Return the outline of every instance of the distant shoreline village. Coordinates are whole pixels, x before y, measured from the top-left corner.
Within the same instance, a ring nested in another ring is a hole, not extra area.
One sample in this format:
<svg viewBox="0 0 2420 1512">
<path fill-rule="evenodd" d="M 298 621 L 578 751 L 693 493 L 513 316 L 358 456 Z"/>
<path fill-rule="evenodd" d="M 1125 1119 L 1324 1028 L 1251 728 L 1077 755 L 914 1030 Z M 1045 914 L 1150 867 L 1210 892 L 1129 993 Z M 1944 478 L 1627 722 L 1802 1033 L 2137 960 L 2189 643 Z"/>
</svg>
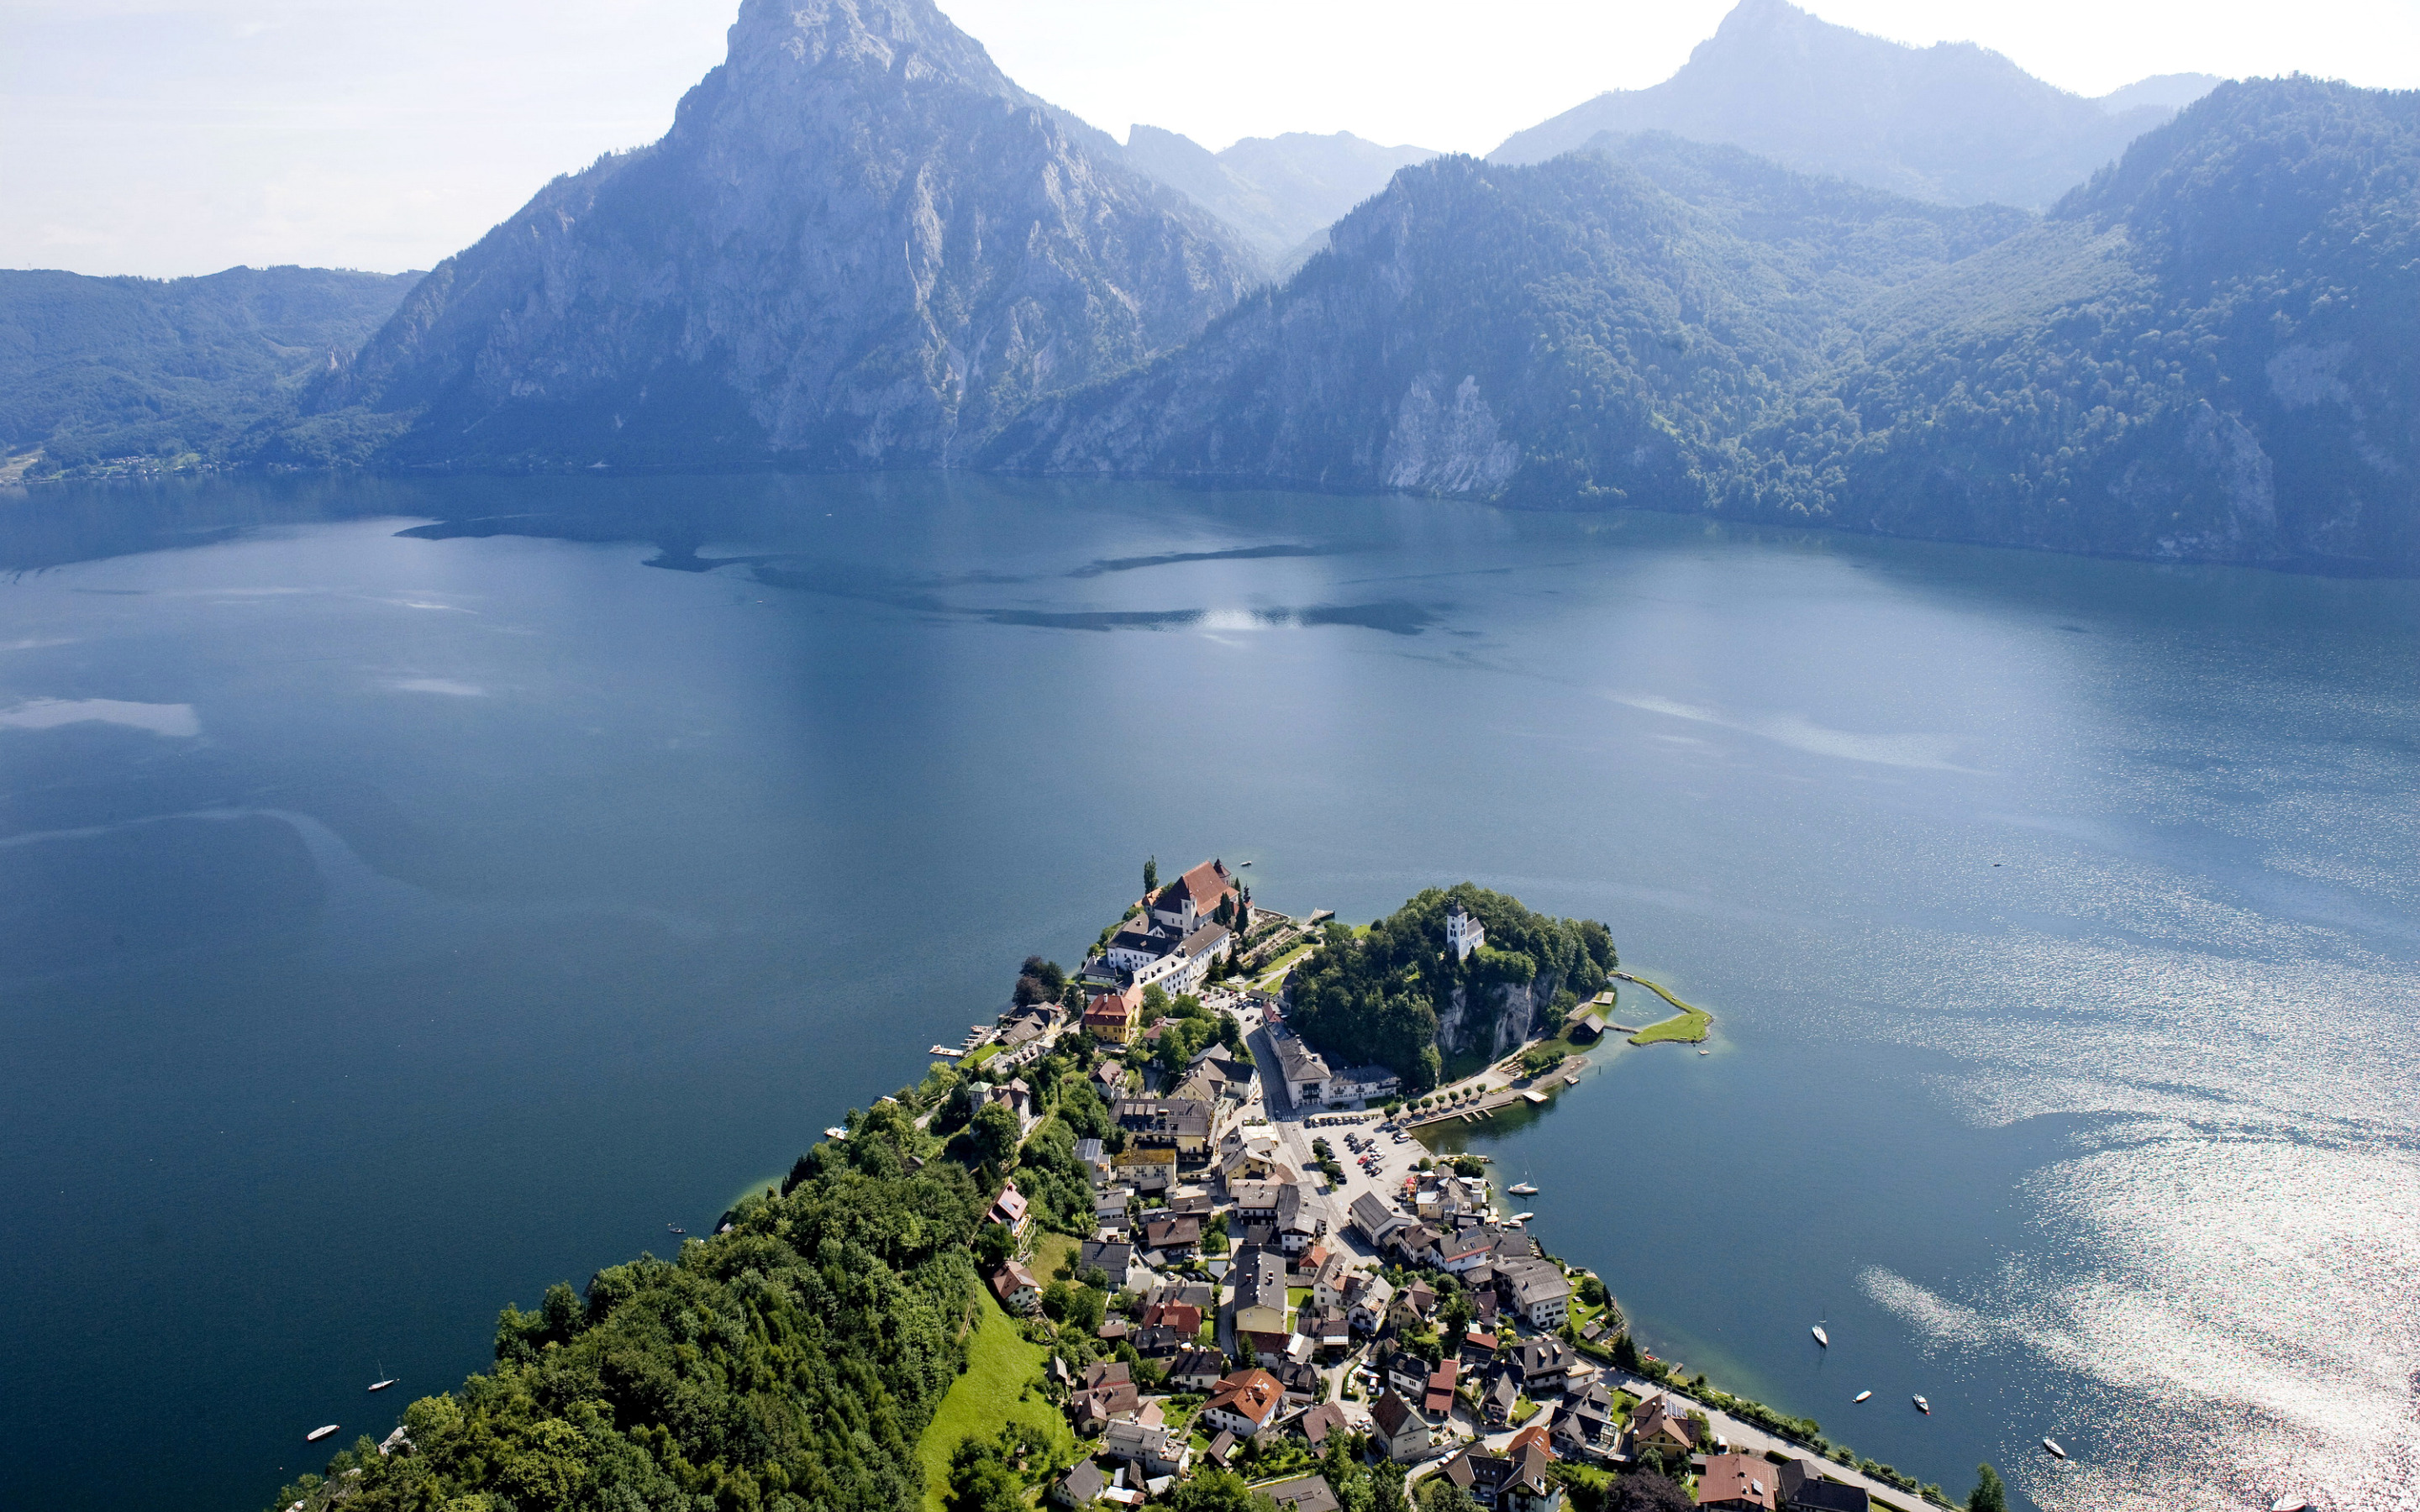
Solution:
<svg viewBox="0 0 2420 1512">
<path fill-rule="evenodd" d="M 772 1188 L 745 1197 L 670 1260 L 645 1255 L 499 1317 L 493 1365 L 451 1393 L 412 1401 L 382 1442 L 366 1434 L 279 1493 L 280 1512 L 690 1504 L 779 1512 L 991 1512 L 1153 1504 L 1192 1512 L 1918 1512 L 1947 1495 L 1640 1349 L 1600 1276 L 1545 1251 L 1530 1230 L 1533 1182 L 1491 1183 L 1486 1157 L 1443 1150 L 1414 1136 L 1533 1111 L 1575 1086 L 1616 1032 L 1637 1044 L 1703 1042 L 1713 1016 L 1621 967 L 1606 924 L 1548 917 L 1471 884 L 1424 891 L 1366 927 L 1263 906 L 1235 868 L 1211 858 L 1162 885 L 1157 867 L 1074 971 L 1027 957 L 1004 1011 L 936 1054 L 923 1079 L 846 1115 Z M 1618 1023 L 1620 981 L 1646 986 L 1675 1012 L 1636 1029 Z M 2000 1485 L 1986 1466 L 1969 1508 L 1996 1509 Z"/>
<path fill-rule="evenodd" d="M 1295 917 L 1256 903 L 1239 870 L 1214 857 L 1163 885 L 1150 864 L 1144 891 L 1099 937 L 1075 973 L 1030 959 L 1013 1007 L 943 1054 L 976 1106 L 1005 1108 L 1025 1139 L 1049 1111 L 1021 1071 L 1051 1057 L 1080 1062 L 1108 1126 L 1073 1141 L 1092 1208 L 1082 1236 L 1047 1231 L 1014 1179 L 1003 1183 L 989 1216 L 1006 1235 L 989 1288 L 1037 1354 L 1040 1396 L 1054 1409 L 1039 1494 L 1052 1505 L 1139 1505 L 1171 1499 L 1190 1481 L 1225 1475 L 1287 1512 L 1435 1504 L 1450 1489 L 1497 1512 L 1601 1508 L 1623 1476 L 1654 1476 L 1698 1505 L 1785 1512 L 1844 1512 L 1950 1504 L 1946 1494 L 1823 1440 L 1817 1426 L 1729 1396 L 1637 1349 L 1600 1277 L 1544 1252 L 1517 1201 L 1536 1186 L 1492 1187 L 1482 1156 L 1436 1156 L 1414 1134 L 1542 1106 L 1578 1082 L 1606 1035 L 1698 1043 L 1713 1016 L 1616 967 L 1607 931 L 1534 916 L 1514 901 L 1469 886 L 1422 894 L 1393 918 L 1356 931 L 1321 908 Z M 1350 958 L 1376 938 L 1388 962 L 1408 950 L 1435 968 L 1434 1009 L 1410 1035 L 1354 1037 Z M 1639 982 L 1667 1001 L 1644 1028 L 1619 1023 L 1615 980 Z M 1559 957 L 1544 935 L 1581 941 Z"/>
</svg>

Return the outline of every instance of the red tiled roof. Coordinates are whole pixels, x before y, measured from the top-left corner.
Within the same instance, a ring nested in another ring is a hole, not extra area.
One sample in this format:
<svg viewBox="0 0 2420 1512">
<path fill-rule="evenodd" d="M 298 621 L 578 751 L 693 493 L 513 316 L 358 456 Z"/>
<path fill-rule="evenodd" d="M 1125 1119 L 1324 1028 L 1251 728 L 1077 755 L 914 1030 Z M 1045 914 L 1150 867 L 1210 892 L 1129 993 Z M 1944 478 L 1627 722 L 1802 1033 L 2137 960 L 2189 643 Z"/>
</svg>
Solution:
<svg viewBox="0 0 2420 1512">
<path fill-rule="evenodd" d="M 1204 1406 L 1204 1412 L 1215 1410 L 1228 1412 L 1252 1424 L 1255 1430 L 1265 1425 L 1282 1404 L 1283 1391 L 1278 1381 L 1265 1370 L 1252 1368 L 1233 1373 L 1222 1379 Z"/>
<path fill-rule="evenodd" d="M 1197 865 L 1155 896 L 1155 904 L 1175 908 L 1184 897 L 1190 896 L 1197 913 L 1206 915 L 1215 911 L 1221 897 L 1233 889 L 1233 882 L 1216 859 Z"/>
</svg>

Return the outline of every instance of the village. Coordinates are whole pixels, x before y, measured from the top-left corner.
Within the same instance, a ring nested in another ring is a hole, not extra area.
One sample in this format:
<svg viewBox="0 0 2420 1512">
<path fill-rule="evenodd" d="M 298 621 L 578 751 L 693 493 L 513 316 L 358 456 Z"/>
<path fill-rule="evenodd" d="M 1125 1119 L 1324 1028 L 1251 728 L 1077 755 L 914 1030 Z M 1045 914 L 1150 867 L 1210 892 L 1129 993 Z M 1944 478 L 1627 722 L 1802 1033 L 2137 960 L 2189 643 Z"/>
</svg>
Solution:
<svg viewBox="0 0 2420 1512">
<path fill-rule="evenodd" d="M 1546 1254 L 1476 1156 L 1437 1157 L 1414 1137 L 1401 1077 L 1381 1065 L 1335 1066 L 1288 1029 L 1285 971 L 1316 942 L 1324 912 L 1297 919 L 1260 907 L 1224 862 L 1210 859 L 1139 898 L 1052 999 L 1021 1003 L 940 1055 L 955 1064 L 977 1103 L 1012 1113 L 1021 1141 L 1046 1115 L 1019 1071 L 1048 1056 L 1080 1059 L 1110 1126 L 1074 1144 L 1092 1213 L 1051 1227 L 1013 1178 L 999 1189 L 989 1218 L 1011 1241 L 986 1278 L 1001 1307 L 1049 1350 L 1038 1390 L 1063 1417 L 1076 1449 L 1044 1492 L 1052 1504 L 1141 1506 L 1204 1472 L 1233 1472 L 1285 1512 L 1337 1512 L 1336 1466 L 1364 1466 L 1400 1488 L 1398 1504 L 1557 1512 L 1570 1500 L 1595 1506 L 1617 1476 L 1652 1471 L 1699 1506 L 1768 1512 L 1851 1512 L 1922 1505 L 1912 1484 L 1753 1404 L 1735 1401 L 1637 1350 L 1600 1278 Z M 1570 1062 L 1536 1070 L 1518 1051 L 1454 1088 L 1433 1089 L 1419 1118 L 1466 1118 L 1577 1082 Z M 1456 906 L 1437 948 L 1467 953 L 1485 936 Z"/>
</svg>

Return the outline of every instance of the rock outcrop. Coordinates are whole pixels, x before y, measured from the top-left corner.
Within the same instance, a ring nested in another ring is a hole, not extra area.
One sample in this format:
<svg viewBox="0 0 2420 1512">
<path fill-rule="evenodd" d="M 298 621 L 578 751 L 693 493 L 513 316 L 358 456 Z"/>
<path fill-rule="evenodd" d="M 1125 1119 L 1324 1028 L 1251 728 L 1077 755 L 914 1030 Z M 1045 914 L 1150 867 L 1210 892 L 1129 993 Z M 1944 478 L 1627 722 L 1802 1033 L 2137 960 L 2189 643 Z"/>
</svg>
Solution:
<svg viewBox="0 0 2420 1512">
<path fill-rule="evenodd" d="M 413 465 L 788 465 L 840 469 L 955 461 L 1038 395 L 1100 379 L 1194 336 L 1257 277 L 1257 258 L 1200 208 L 1121 163 L 1110 140 L 1016 86 L 927 0 L 744 0 L 725 60 L 684 99 L 665 138 L 552 182 L 508 222 L 434 270 L 318 404 L 409 420 L 388 460 Z"/>
</svg>

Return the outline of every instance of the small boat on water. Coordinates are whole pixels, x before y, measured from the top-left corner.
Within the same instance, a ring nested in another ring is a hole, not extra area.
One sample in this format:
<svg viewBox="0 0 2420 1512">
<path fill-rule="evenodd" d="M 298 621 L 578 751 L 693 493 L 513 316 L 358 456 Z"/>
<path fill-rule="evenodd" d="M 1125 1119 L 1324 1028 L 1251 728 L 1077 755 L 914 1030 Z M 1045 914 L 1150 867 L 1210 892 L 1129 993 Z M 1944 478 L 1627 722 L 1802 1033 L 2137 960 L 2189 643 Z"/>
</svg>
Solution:
<svg viewBox="0 0 2420 1512">
<path fill-rule="evenodd" d="M 687 1231 L 684 1227 L 667 1223 L 666 1227 L 669 1233 L 675 1235 L 685 1235 Z"/>
<path fill-rule="evenodd" d="M 2273 1504 L 2271 1512 L 2307 1512 L 2308 1503 L 2303 1496 L 2289 1494 L 2277 1498 Z"/>
<path fill-rule="evenodd" d="M 1861 1404 L 1869 1399 L 1874 1393 L 1870 1390 L 1859 1392 L 1853 1399 L 1854 1403 Z"/>
<path fill-rule="evenodd" d="M 1705 1056 L 1710 1055 L 1710 1050 L 1701 1046 L 1698 1052 L 1700 1056 Z"/>
<path fill-rule="evenodd" d="M 1819 1324 L 1810 1327 L 1810 1333 L 1820 1346 L 1828 1349 L 1829 1341 L 1828 1335 L 1823 1327 Z"/>
<path fill-rule="evenodd" d="M 1506 1190 L 1512 1195 L 1525 1196 L 1536 1195 L 1540 1189 L 1534 1183 L 1525 1180 L 1509 1186 Z"/>
<path fill-rule="evenodd" d="M 2069 1458 L 2067 1452 L 2052 1438 L 2045 1436 L 2041 1441 L 2041 1445 L 2051 1456 L 2063 1460 Z"/>
<path fill-rule="evenodd" d="M 1579 1079 L 1579 1075 L 1575 1072 L 1566 1075 L 1563 1079 L 1566 1086 L 1576 1086 Z"/>
<path fill-rule="evenodd" d="M 1508 1221 L 1513 1224 L 1525 1224 L 1536 1215 L 1532 1212 L 1525 1211 L 1512 1214 Z"/>
<path fill-rule="evenodd" d="M 311 1430 L 305 1436 L 305 1443 L 317 1443 L 328 1438 L 339 1431 L 341 1424 L 329 1424 Z"/>
<path fill-rule="evenodd" d="M 1929 1403 L 1923 1396 L 1918 1395 L 1912 1397 L 1912 1401 L 1919 1412 L 1929 1415 L 1931 1411 Z"/>
<path fill-rule="evenodd" d="M 369 1393 L 376 1393 L 389 1389 L 397 1383 L 397 1378 L 387 1378 L 373 1382 L 366 1388 Z"/>
<path fill-rule="evenodd" d="M 836 1126 L 826 1127 L 822 1132 L 827 1138 L 833 1139 L 844 1139 L 848 1136 L 845 1127 Z"/>
</svg>

